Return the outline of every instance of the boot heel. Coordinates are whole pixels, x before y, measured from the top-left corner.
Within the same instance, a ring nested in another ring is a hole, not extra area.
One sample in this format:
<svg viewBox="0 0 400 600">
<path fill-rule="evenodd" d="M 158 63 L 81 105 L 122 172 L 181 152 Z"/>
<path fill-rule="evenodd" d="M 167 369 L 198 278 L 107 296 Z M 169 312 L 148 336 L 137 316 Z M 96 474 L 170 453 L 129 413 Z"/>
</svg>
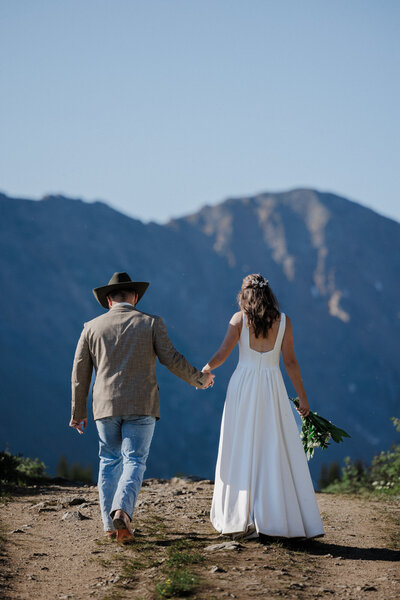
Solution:
<svg viewBox="0 0 400 600">
<path fill-rule="evenodd" d="M 118 529 L 117 532 L 117 542 L 124 543 L 131 543 L 134 541 L 134 537 L 131 532 L 127 529 Z"/>
</svg>

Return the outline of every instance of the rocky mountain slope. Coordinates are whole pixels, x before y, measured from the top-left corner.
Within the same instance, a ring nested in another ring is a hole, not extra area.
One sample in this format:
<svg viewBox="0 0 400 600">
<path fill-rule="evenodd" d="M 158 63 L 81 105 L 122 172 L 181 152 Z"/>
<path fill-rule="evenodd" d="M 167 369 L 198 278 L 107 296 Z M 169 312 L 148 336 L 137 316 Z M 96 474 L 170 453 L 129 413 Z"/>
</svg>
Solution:
<svg viewBox="0 0 400 600">
<path fill-rule="evenodd" d="M 66 454 L 70 461 L 96 464 L 97 444 L 93 422 L 82 437 L 67 427 L 70 409 L 70 370 L 75 347 L 83 322 L 103 312 L 90 291 L 95 286 L 105 284 L 115 271 L 128 271 L 133 278 L 152 282 L 138 309 L 163 315 L 174 343 L 194 365 L 201 367 L 219 345 L 230 317 L 236 309 L 235 298 L 243 276 L 251 272 L 261 272 L 268 278 L 280 301 L 281 307 L 293 319 L 296 349 L 312 408 L 350 432 L 353 438 L 340 446 L 333 447 L 312 461 L 313 476 L 317 477 L 320 463 L 348 455 L 368 459 L 382 448 L 387 448 L 394 437 L 389 417 L 398 413 L 400 378 L 398 369 L 400 316 L 397 279 L 400 268 L 400 224 L 342 197 L 307 189 L 298 189 L 283 193 L 266 193 L 253 197 L 231 199 L 165 225 L 145 224 L 122 214 L 102 203 L 88 203 L 55 195 L 36 201 L 0 196 L 0 332 L 3 417 L 0 422 L 0 445 L 14 451 L 41 458 L 54 469 L 61 454 Z M 149 476 L 168 477 L 178 472 L 195 473 L 212 478 L 225 389 L 237 359 L 236 352 L 219 371 L 213 391 L 195 391 L 161 367 L 159 371 L 162 417 L 157 427 L 147 471 Z"/>
</svg>

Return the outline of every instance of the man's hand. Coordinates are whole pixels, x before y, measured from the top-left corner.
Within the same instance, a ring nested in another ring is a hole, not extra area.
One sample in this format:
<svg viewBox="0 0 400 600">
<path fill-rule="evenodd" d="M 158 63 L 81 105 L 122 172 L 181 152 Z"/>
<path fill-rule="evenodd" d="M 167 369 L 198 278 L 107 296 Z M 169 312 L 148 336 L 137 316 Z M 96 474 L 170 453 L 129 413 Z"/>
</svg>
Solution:
<svg viewBox="0 0 400 600">
<path fill-rule="evenodd" d="M 69 425 L 71 427 L 75 429 L 76 429 L 79 434 L 83 434 L 85 432 L 82 430 L 84 429 L 87 427 L 87 418 L 85 418 L 80 421 L 78 421 L 71 419 Z M 83 429 L 82 429 L 82 425 L 83 427 Z"/>
</svg>

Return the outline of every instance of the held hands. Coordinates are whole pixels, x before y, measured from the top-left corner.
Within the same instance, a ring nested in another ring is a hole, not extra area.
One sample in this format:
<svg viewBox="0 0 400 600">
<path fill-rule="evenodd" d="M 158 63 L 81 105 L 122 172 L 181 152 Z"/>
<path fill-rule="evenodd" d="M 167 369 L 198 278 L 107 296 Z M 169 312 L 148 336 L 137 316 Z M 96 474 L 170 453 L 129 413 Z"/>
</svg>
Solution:
<svg viewBox="0 0 400 600">
<path fill-rule="evenodd" d="M 209 387 L 213 387 L 215 375 L 211 373 L 211 369 L 208 363 L 202 368 L 202 372 L 205 373 L 207 373 L 208 377 L 208 378 L 206 381 L 205 387 L 202 389 L 206 389 Z"/>
<path fill-rule="evenodd" d="M 307 399 L 299 399 L 299 407 L 297 408 L 296 409 L 300 416 L 304 418 L 307 417 L 310 411 L 309 405 Z"/>
<path fill-rule="evenodd" d="M 202 389 L 206 389 L 210 387 L 213 387 L 215 375 L 209 372 L 208 371 L 206 381 Z"/>
<path fill-rule="evenodd" d="M 82 430 L 84 429 L 87 427 L 87 418 L 85 418 L 80 421 L 75 420 L 71 418 L 69 425 L 71 427 L 75 429 L 76 429 L 79 434 L 83 434 L 85 432 Z M 83 427 L 83 429 L 82 429 L 82 425 Z"/>
<path fill-rule="evenodd" d="M 211 373 L 208 364 L 203 367 L 202 372 L 207 374 L 207 378 L 203 387 L 201 388 L 195 388 L 198 389 L 207 389 L 212 386 L 213 388 L 215 375 Z"/>
</svg>

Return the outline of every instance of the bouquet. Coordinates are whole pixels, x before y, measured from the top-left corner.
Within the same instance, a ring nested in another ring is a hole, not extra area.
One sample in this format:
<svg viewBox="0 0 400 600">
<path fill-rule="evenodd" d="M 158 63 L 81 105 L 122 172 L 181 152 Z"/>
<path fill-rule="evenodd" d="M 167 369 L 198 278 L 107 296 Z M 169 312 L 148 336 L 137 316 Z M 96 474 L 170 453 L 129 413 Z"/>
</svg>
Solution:
<svg viewBox="0 0 400 600">
<path fill-rule="evenodd" d="M 345 431 L 335 426 L 331 422 L 320 416 L 317 413 L 310 411 L 307 417 L 302 418 L 302 427 L 301 436 L 303 447 L 308 459 L 313 458 L 315 447 L 326 449 L 328 446 L 331 439 L 337 443 L 343 442 L 343 437 L 352 437 Z M 290 399 L 298 409 L 299 406 L 299 398 L 290 398 Z"/>
</svg>

